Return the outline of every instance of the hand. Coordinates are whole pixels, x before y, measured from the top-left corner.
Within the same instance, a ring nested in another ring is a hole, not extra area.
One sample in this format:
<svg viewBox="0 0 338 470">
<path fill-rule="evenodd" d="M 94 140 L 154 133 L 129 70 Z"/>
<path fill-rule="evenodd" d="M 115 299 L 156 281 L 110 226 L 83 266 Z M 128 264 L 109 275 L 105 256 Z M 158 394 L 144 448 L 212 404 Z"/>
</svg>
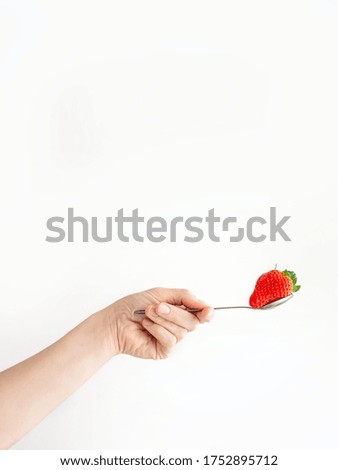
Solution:
<svg viewBox="0 0 338 470">
<path fill-rule="evenodd" d="M 198 324 L 209 320 L 213 309 L 186 290 L 157 288 L 126 297 L 90 316 L 53 344 L 31 357 L 0 373 L 0 449 L 7 448 L 23 436 L 69 396 L 115 354 L 123 353 L 145 358 L 159 359 L 167 357 L 171 349 L 188 331 L 192 331 Z M 193 314 L 186 311 L 187 307 L 202 309 L 199 313 Z M 146 315 L 134 315 L 136 309 L 146 309 Z"/>
<path fill-rule="evenodd" d="M 154 288 L 149 290 L 124 297 L 105 309 L 109 318 L 111 337 L 113 345 L 114 353 L 122 353 L 148 359 L 165 359 L 174 345 L 184 337 L 187 332 L 192 331 L 201 323 L 210 321 L 214 309 L 185 289 Z M 196 308 L 203 310 L 194 314 L 187 312 L 185 308 Z M 145 315 L 137 315 L 133 312 L 139 309 L 146 309 Z"/>
</svg>

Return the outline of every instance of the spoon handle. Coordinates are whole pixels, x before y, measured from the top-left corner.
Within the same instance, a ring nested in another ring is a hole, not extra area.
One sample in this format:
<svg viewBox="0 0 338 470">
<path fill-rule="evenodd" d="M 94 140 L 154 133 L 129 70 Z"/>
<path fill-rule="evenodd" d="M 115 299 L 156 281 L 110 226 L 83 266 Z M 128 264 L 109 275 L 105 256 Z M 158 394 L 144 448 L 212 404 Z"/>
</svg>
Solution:
<svg viewBox="0 0 338 470">
<path fill-rule="evenodd" d="M 223 307 L 215 307 L 214 310 L 233 309 L 252 309 L 252 307 L 248 306 L 225 306 Z M 202 309 L 194 308 L 188 308 L 185 310 L 191 313 L 197 313 L 201 311 L 202 311 Z M 139 310 L 134 311 L 134 314 L 145 314 L 145 310 L 143 309 Z"/>
</svg>

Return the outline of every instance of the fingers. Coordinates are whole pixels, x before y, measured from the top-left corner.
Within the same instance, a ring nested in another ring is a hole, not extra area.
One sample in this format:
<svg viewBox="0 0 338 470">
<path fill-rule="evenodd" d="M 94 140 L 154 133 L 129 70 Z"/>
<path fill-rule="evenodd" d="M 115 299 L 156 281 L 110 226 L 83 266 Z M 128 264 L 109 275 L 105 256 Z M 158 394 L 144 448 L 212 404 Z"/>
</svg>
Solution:
<svg viewBox="0 0 338 470">
<path fill-rule="evenodd" d="M 164 320 L 168 323 L 172 323 L 179 327 L 183 328 L 187 331 L 192 331 L 196 328 L 199 323 L 198 319 L 195 315 L 184 310 L 178 307 L 164 303 L 159 303 L 161 304 L 155 305 L 151 308 L 146 308 L 146 315 L 154 321 L 159 323 Z"/>
<path fill-rule="evenodd" d="M 165 328 L 159 324 L 155 323 L 147 317 L 143 319 L 142 324 L 145 329 L 158 341 L 163 348 L 169 350 L 176 344 L 177 340 L 174 334 L 170 332 Z"/>
<path fill-rule="evenodd" d="M 171 321 L 170 322 L 167 318 L 163 318 L 157 314 L 155 306 L 148 306 L 146 309 L 146 316 L 155 323 L 163 327 L 176 337 L 177 342 L 181 340 L 186 334 L 188 330 L 188 329 Z"/>
<path fill-rule="evenodd" d="M 164 326 L 172 323 L 179 327 L 183 328 L 187 331 L 192 331 L 196 328 L 199 323 L 203 323 L 210 320 L 212 316 L 213 310 L 211 307 L 204 307 L 201 312 L 195 313 L 191 313 L 186 310 L 179 307 L 175 306 L 165 303 L 160 303 L 160 304 L 152 306 L 147 307 L 146 311 L 146 315 L 153 321 Z"/>
<path fill-rule="evenodd" d="M 158 303 L 150 305 L 145 309 L 145 316 L 142 321 L 143 326 L 158 342 L 161 347 L 165 357 L 170 349 L 179 341 L 184 337 L 187 332 L 192 331 L 196 328 L 198 324 L 208 322 L 212 318 L 213 312 L 213 308 L 209 306 L 203 301 L 197 298 L 191 293 L 185 289 L 173 289 L 157 288 L 148 291 Z M 200 312 L 192 313 L 187 310 L 188 308 L 200 309 Z M 166 299 L 166 303 L 161 301 Z"/>
</svg>

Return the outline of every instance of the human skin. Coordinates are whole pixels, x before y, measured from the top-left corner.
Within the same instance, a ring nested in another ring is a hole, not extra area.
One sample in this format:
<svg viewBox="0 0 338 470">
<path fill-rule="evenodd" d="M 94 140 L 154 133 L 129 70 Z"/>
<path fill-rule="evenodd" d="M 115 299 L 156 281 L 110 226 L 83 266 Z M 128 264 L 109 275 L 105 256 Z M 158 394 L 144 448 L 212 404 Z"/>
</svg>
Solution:
<svg viewBox="0 0 338 470">
<path fill-rule="evenodd" d="M 145 359 L 162 359 L 167 358 L 171 350 L 178 341 L 182 340 L 186 333 L 195 329 L 198 324 L 210 321 L 214 310 L 186 289 L 154 288 L 146 291 L 130 295 L 93 314 L 60 339 L 42 351 L 27 359 L 0 373 L 0 449 L 7 449 L 20 439 L 69 396 L 73 393 L 105 363 L 118 354 L 126 354 Z M 185 311 L 188 307 L 202 309 L 195 314 Z M 145 315 L 135 315 L 134 310 L 146 309 Z"/>
</svg>

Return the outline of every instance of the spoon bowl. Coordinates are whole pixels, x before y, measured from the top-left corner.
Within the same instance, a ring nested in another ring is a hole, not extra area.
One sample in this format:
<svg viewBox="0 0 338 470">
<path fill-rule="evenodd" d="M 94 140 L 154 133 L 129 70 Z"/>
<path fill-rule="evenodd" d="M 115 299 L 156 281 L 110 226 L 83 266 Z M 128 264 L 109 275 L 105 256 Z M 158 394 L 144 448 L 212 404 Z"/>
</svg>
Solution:
<svg viewBox="0 0 338 470">
<path fill-rule="evenodd" d="M 280 299 L 276 300 L 261 307 L 259 310 L 266 310 L 275 308 L 281 305 L 290 300 L 293 296 L 293 294 L 290 294 L 290 295 Z"/>
</svg>

